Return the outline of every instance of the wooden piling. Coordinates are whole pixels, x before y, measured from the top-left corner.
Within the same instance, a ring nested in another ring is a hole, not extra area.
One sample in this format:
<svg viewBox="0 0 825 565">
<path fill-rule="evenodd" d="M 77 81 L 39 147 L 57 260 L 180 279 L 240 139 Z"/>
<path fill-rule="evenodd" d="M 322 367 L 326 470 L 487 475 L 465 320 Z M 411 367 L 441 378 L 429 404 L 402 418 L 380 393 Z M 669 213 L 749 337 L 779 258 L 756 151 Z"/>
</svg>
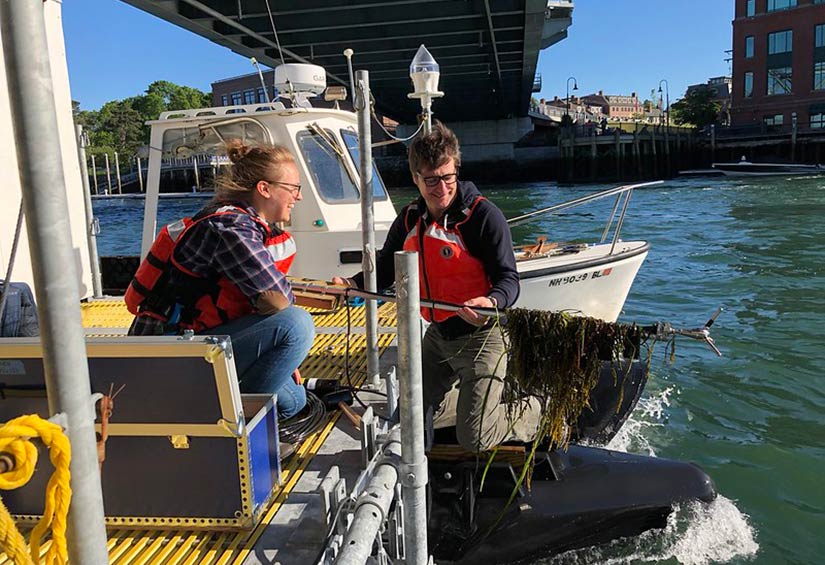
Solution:
<svg viewBox="0 0 825 565">
<path fill-rule="evenodd" d="M 597 158 L 598 154 L 596 140 L 596 136 L 595 127 L 590 132 L 590 174 L 591 180 L 595 180 L 597 177 Z"/>
<path fill-rule="evenodd" d="M 142 170 L 142 166 L 140 157 L 136 157 L 137 172 L 137 176 L 139 184 L 139 188 L 140 192 L 144 192 L 144 184 Z"/>
<path fill-rule="evenodd" d="M 119 162 L 119 156 L 117 152 L 114 152 L 115 166 L 116 178 L 117 180 L 118 194 L 122 194 L 122 183 Z"/>
<path fill-rule="evenodd" d="M 200 190 L 201 186 L 199 172 L 198 167 L 199 163 L 196 155 L 193 155 L 192 158 L 194 175 L 195 185 L 196 191 Z"/>
<path fill-rule="evenodd" d="M 107 184 L 106 193 L 111 195 L 112 191 L 111 172 L 108 152 L 104 154 L 105 160 L 105 165 Z"/>
<path fill-rule="evenodd" d="M 94 183 L 95 193 L 96 195 L 99 194 L 98 180 L 97 175 L 95 159 L 95 155 L 91 155 L 91 162 L 93 179 Z"/>
<path fill-rule="evenodd" d="M 790 156 L 791 162 L 795 162 L 796 153 L 797 137 L 797 126 L 798 120 L 795 111 L 792 115 L 791 141 L 791 152 Z"/>
</svg>

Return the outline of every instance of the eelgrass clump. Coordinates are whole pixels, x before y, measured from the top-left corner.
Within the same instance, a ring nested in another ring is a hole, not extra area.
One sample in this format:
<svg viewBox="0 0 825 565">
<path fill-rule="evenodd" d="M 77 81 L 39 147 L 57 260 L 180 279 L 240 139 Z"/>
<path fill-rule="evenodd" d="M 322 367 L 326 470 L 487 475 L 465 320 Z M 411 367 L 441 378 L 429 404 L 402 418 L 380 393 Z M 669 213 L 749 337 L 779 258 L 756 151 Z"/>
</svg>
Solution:
<svg viewBox="0 0 825 565">
<path fill-rule="evenodd" d="M 630 359 L 637 357 L 642 331 L 635 325 L 611 323 L 596 319 L 540 310 L 512 309 L 507 312 L 505 331 L 508 343 L 508 362 L 507 379 L 510 390 L 539 398 L 543 408 L 543 416 L 537 439 L 549 438 L 552 445 L 565 446 L 569 442 L 568 426 L 574 425 L 582 411 L 589 406 L 590 393 L 598 382 L 603 360 L 618 364 L 624 358 Z"/>
</svg>

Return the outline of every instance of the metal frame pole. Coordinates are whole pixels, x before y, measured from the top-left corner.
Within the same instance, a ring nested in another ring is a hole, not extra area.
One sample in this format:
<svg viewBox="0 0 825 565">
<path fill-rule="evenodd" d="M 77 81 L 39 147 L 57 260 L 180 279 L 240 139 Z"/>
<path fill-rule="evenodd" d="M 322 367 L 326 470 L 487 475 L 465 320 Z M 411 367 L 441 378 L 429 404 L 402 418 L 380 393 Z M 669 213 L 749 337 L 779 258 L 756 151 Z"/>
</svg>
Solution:
<svg viewBox="0 0 825 565">
<path fill-rule="evenodd" d="M 400 474 L 404 504 L 404 532 L 406 563 L 410 565 L 426 565 L 428 561 L 426 502 L 426 487 L 428 480 L 428 472 L 424 441 L 424 417 L 421 348 L 420 304 L 419 287 L 418 254 L 414 252 L 396 252 L 394 258 L 397 293 L 397 309 L 399 396 L 402 454 Z"/>
<path fill-rule="evenodd" d="M 89 251 L 92 276 L 93 295 L 96 299 L 102 297 L 102 285 L 96 236 L 98 232 L 98 225 L 94 215 L 89 180 L 85 170 L 86 156 L 85 148 L 88 140 L 87 136 L 84 134 L 82 125 L 77 124 L 75 127 L 78 146 L 78 155 L 81 171 L 82 182 L 84 194 L 84 198 L 87 232 L 86 232 Z"/>
<path fill-rule="evenodd" d="M 374 227 L 373 192 L 373 173 L 369 75 L 368 71 L 358 70 L 356 74 L 356 90 L 359 97 L 354 101 L 356 106 L 359 138 L 361 209 L 362 215 L 362 238 L 363 246 L 362 269 L 364 276 L 365 291 L 375 292 L 377 288 L 375 265 L 376 248 Z M 369 299 L 365 305 L 366 326 L 367 376 L 368 382 L 377 386 L 379 382 L 379 364 L 377 344 L 378 325 L 377 318 L 377 303 Z"/>
<path fill-rule="evenodd" d="M 44 3 L 27 0 L 1 0 L 0 5 L 0 24 L 14 134 L 32 261 L 38 312 L 41 322 L 44 365 L 50 413 L 66 413 L 72 453 L 70 468 L 72 497 L 68 520 L 69 560 L 78 564 L 103 564 L 109 562 L 94 424 L 94 419 L 84 335 L 79 306 L 80 293 L 71 236 L 61 148 L 57 137 L 58 125 L 44 17 Z"/>
<path fill-rule="evenodd" d="M 399 434 L 397 428 L 392 431 L 388 440 L 383 449 L 383 460 L 376 467 L 368 486 L 358 498 L 352 521 L 341 547 L 341 552 L 335 560 L 335 565 L 363 565 L 369 562 L 376 537 L 389 514 L 399 476 L 397 466 L 403 448 L 399 442 Z"/>
</svg>

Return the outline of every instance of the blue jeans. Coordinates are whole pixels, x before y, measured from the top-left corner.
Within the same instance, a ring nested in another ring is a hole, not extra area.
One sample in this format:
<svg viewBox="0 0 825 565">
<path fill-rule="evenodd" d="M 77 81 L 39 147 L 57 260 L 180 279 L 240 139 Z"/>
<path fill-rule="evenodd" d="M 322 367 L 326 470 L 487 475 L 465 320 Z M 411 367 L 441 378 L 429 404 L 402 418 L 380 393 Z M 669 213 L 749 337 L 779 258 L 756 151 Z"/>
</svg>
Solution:
<svg viewBox="0 0 825 565">
<path fill-rule="evenodd" d="M 289 418 L 299 412 L 306 404 L 305 387 L 294 382 L 293 372 L 307 356 L 313 342 L 315 329 L 311 314 L 300 308 L 291 306 L 273 315 L 251 314 L 203 332 L 214 335 L 230 335 L 236 369 L 239 376 L 240 390 L 244 393 L 276 393 L 278 414 L 281 419 Z"/>
</svg>

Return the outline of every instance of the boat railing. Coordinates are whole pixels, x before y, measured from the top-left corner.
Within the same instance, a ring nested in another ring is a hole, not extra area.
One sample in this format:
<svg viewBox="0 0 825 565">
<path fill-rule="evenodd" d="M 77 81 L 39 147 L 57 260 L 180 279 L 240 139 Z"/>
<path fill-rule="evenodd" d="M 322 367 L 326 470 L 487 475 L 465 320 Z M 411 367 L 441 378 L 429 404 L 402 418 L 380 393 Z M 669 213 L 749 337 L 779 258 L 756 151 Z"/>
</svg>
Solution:
<svg viewBox="0 0 825 565">
<path fill-rule="evenodd" d="M 601 191 L 515 217 L 507 220 L 511 228 L 520 225 L 528 223 L 540 217 L 568 210 L 599 200 L 616 195 L 616 200 L 601 237 L 600 243 L 605 243 L 612 229 L 613 231 L 612 243 L 610 254 L 614 253 L 616 244 L 618 241 L 627 211 L 632 193 L 634 189 L 662 185 L 662 180 L 621 186 Z M 617 220 L 616 216 L 621 206 L 621 211 Z M 615 221 L 615 230 L 613 227 Z"/>
</svg>

